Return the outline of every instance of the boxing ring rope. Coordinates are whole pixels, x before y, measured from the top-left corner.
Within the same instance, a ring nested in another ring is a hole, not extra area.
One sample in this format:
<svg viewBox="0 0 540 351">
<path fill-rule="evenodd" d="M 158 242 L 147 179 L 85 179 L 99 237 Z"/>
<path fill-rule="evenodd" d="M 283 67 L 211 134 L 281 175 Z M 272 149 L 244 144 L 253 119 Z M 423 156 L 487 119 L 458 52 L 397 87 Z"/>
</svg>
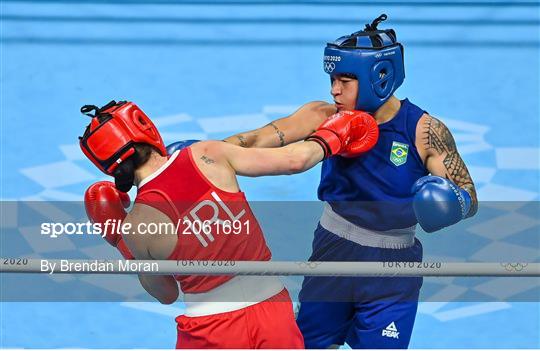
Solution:
<svg viewBox="0 0 540 351">
<path fill-rule="evenodd" d="M 301 262 L 279 261 L 184 261 L 162 260 L 120 260 L 44 259 L 2 258 L 0 264 L 0 273 L 68 273 L 85 274 L 147 274 L 176 275 L 253 275 L 286 276 L 292 275 L 307 276 L 369 276 L 392 277 L 425 276 L 430 277 L 540 277 L 540 263 L 483 263 L 461 262 Z"/>
</svg>

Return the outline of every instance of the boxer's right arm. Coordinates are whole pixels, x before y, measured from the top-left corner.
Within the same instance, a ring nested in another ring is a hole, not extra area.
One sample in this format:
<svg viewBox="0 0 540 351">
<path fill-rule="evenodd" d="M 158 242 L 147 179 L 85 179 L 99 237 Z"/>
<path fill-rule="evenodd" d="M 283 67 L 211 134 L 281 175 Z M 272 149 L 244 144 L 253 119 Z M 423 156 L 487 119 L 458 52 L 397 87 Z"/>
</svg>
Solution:
<svg viewBox="0 0 540 351">
<path fill-rule="evenodd" d="M 337 112 L 335 105 L 320 101 L 313 101 L 304 105 L 292 114 L 286 117 L 278 119 L 258 129 L 237 134 L 223 140 L 229 143 L 247 148 L 254 147 L 264 148 L 281 147 L 305 139 L 316 130 L 319 125 L 327 118 Z"/>
<path fill-rule="evenodd" d="M 311 134 L 310 138 L 304 142 L 291 144 L 280 148 L 244 148 L 221 141 L 208 141 L 195 144 L 190 148 L 193 159 L 197 167 L 213 185 L 226 191 L 233 192 L 240 191 L 235 175 L 253 176 L 279 175 L 299 173 L 309 169 L 319 162 L 324 158 L 339 154 L 348 157 L 354 157 L 368 151 L 377 142 L 378 128 L 373 118 L 364 112 L 356 111 L 350 111 L 337 114 L 325 120 L 318 128 L 316 132 Z"/>
<path fill-rule="evenodd" d="M 235 174 L 254 177 L 269 175 L 281 175 L 299 173 L 312 167 L 324 158 L 324 150 L 318 142 L 310 141 L 293 144 L 278 148 L 244 148 L 221 141 L 209 141 L 199 143 L 191 149 L 198 167 L 212 183 L 222 189 L 229 191 L 238 191 Z"/>
<path fill-rule="evenodd" d="M 319 143 L 312 141 L 297 143 L 278 148 L 251 148 L 247 149 L 234 146 L 224 148 L 224 155 L 227 161 L 234 170 L 236 174 L 240 175 L 253 177 L 269 175 L 284 175 L 300 173 L 305 171 L 311 168 L 321 161 L 325 156 L 325 150 Z"/>
<path fill-rule="evenodd" d="M 291 174 L 303 172 L 311 168 L 323 159 L 336 155 L 341 155 L 345 157 L 356 157 L 368 151 L 376 144 L 378 137 L 378 127 L 373 117 L 362 111 L 344 111 L 327 118 L 304 142 L 291 144 L 280 148 L 244 148 L 222 142 L 207 142 L 199 145 L 205 148 L 195 148 L 195 152 L 200 153 L 199 159 L 204 161 L 204 164 L 199 162 L 203 168 L 207 165 L 228 163 L 237 175 L 258 177 L 256 176 Z M 208 158 L 208 155 L 213 155 L 215 159 Z"/>
</svg>

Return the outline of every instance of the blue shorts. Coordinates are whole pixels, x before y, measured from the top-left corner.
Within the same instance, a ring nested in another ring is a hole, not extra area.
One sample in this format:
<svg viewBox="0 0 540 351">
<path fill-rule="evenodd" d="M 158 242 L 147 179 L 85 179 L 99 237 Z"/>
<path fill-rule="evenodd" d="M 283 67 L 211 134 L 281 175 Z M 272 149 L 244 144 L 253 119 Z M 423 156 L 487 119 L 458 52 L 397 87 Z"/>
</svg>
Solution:
<svg viewBox="0 0 540 351">
<path fill-rule="evenodd" d="M 304 337 L 306 348 L 326 348 L 333 344 L 341 345 L 345 342 L 353 348 L 407 348 L 410 340 L 417 310 L 419 293 L 423 281 L 423 277 L 305 277 L 299 297 L 301 303 L 297 322 Z M 363 246 L 337 236 L 319 225 L 315 232 L 312 254 L 309 261 L 381 261 L 420 262 L 422 258 L 422 245 L 417 239 L 412 247 L 403 249 L 386 249 Z"/>
</svg>

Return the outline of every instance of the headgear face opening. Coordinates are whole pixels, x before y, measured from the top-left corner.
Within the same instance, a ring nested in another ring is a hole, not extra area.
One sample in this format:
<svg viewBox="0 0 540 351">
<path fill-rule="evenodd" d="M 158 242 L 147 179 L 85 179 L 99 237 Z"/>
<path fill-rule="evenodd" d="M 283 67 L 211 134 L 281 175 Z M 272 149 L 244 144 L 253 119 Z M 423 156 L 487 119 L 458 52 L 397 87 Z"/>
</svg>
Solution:
<svg viewBox="0 0 540 351">
<path fill-rule="evenodd" d="M 156 127 L 141 109 L 133 103 L 124 101 L 118 102 L 112 101 L 101 108 L 93 105 L 86 105 L 81 108 L 81 112 L 91 117 L 92 119 L 83 136 L 79 137 L 81 150 L 100 170 L 109 175 L 113 175 L 115 169 L 124 161 L 135 153 L 134 143 L 145 143 L 155 147 L 162 156 L 167 156 L 166 148 Z M 90 114 L 93 110 L 96 114 Z"/>
<path fill-rule="evenodd" d="M 403 47 L 397 40 L 393 29 L 381 30 L 377 29 L 378 24 L 388 18 L 383 14 L 370 24 L 366 24 L 365 29 L 337 39 L 333 42 L 327 44 L 324 53 L 323 70 L 330 75 L 345 74 L 352 74 L 358 79 L 358 95 L 355 109 L 374 113 L 383 103 L 387 101 L 402 83 L 405 77 L 404 64 L 404 54 Z"/>
</svg>

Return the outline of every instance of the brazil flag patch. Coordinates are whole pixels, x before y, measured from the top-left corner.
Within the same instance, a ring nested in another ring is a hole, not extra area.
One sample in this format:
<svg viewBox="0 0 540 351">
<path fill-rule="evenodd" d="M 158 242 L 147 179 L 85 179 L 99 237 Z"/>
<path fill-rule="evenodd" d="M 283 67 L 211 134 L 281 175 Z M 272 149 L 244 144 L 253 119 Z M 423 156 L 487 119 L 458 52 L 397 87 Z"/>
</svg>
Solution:
<svg viewBox="0 0 540 351">
<path fill-rule="evenodd" d="M 406 163 L 408 153 L 409 145 L 393 141 L 393 142 L 390 154 L 390 159 L 393 164 L 397 166 L 400 166 Z"/>
</svg>

